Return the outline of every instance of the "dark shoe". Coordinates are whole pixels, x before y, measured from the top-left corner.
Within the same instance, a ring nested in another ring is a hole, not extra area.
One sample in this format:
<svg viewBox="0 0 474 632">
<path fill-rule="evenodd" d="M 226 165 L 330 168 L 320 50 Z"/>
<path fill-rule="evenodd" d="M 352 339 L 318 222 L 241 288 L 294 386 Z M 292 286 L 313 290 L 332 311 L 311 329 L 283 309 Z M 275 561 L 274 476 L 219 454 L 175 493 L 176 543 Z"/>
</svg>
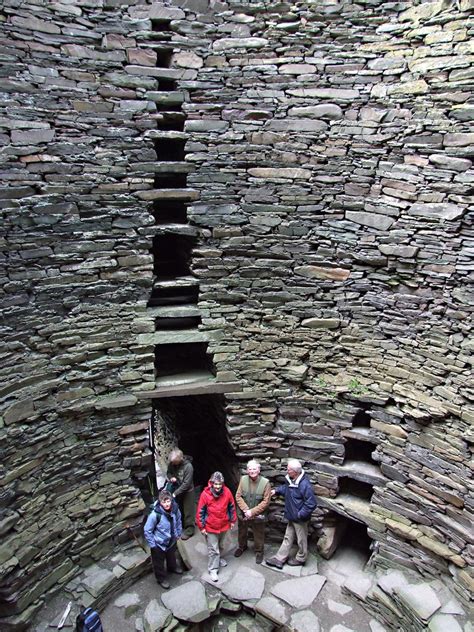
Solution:
<svg viewBox="0 0 474 632">
<path fill-rule="evenodd" d="M 276 567 L 274 568 L 282 569 L 284 565 L 284 563 L 277 558 L 276 557 L 272 557 L 265 560 L 266 564 L 271 567 Z"/>
<path fill-rule="evenodd" d="M 172 573 L 176 574 L 181 575 L 183 574 L 183 570 L 181 568 L 177 567 L 177 568 L 170 571 Z"/>
<path fill-rule="evenodd" d="M 257 564 L 261 564 L 263 561 L 263 553 L 256 553 L 255 559 L 256 563 Z"/>
<path fill-rule="evenodd" d="M 169 582 L 165 580 L 162 580 L 158 582 L 161 587 L 166 590 L 170 588 L 170 586 Z"/>
<path fill-rule="evenodd" d="M 235 557 L 239 558 L 238 557 L 242 556 L 242 555 L 247 548 L 248 547 L 243 548 L 239 547 L 235 550 L 234 554 L 234 558 Z"/>
<path fill-rule="evenodd" d="M 305 564 L 305 562 L 304 561 L 300 561 L 295 558 L 290 558 L 286 563 L 290 566 L 304 566 Z"/>
</svg>

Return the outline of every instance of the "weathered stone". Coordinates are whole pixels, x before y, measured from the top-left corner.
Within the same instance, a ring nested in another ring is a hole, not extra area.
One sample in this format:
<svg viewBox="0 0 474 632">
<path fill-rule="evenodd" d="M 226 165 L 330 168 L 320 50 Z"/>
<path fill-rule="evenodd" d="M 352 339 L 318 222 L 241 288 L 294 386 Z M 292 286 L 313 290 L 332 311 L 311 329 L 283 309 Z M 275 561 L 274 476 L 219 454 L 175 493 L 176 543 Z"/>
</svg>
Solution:
<svg viewBox="0 0 474 632">
<path fill-rule="evenodd" d="M 309 607 L 321 590 L 326 581 L 325 577 L 317 575 L 312 575 L 307 577 L 287 580 L 276 584 L 271 590 L 272 594 L 288 603 L 294 608 L 300 609 Z"/>
<path fill-rule="evenodd" d="M 301 267 L 296 267 L 295 272 L 297 275 L 309 278 L 330 279 L 328 280 L 342 281 L 346 280 L 350 275 L 350 271 L 346 269 L 314 266 L 303 266 Z"/>
<path fill-rule="evenodd" d="M 395 588 L 395 592 L 402 603 L 415 613 L 421 620 L 426 621 L 440 608 L 441 604 L 438 598 L 432 588 L 426 584 L 411 585 L 407 585 Z"/>
<path fill-rule="evenodd" d="M 163 603 L 173 614 L 178 619 L 194 623 L 198 623 L 207 619 L 210 615 L 209 607 L 206 596 L 205 590 L 202 584 L 196 581 L 191 581 L 186 584 L 162 593 L 161 598 Z"/>
<path fill-rule="evenodd" d="M 144 632 L 158 632 L 164 629 L 170 621 L 172 615 L 169 610 L 160 605 L 158 601 L 154 599 L 155 600 L 150 601 L 146 607 L 143 618 L 143 628 Z"/>
<path fill-rule="evenodd" d="M 346 211 L 346 217 L 347 219 L 356 223 L 383 231 L 387 231 L 394 223 L 394 219 L 390 217 L 373 213 L 354 211 Z"/>
<path fill-rule="evenodd" d="M 438 219 L 453 220 L 463 216 L 466 212 L 466 208 L 455 204 L 445 203 L 416 203 L 411 206 L 409 210 L 410 214 L 422 217 Z"/>
</svg>

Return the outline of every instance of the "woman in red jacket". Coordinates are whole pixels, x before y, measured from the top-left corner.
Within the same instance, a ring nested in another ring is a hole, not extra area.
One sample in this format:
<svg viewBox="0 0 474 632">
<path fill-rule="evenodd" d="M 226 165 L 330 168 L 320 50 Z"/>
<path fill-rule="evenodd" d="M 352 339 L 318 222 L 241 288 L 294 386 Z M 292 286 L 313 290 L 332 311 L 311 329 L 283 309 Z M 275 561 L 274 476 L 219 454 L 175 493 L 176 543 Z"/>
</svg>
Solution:
<svg viewBox="0 0 474 632">
<path fill-rule="evenodd" d="M 196 518 L 196 522 L 202 534 L 206 536 L 209 557 L 208 564 L 209 575 L 213 581 L 218 582 L 218 570 L 220 566 L 226 566 L 227 562 L 221 558 L 221 549 L 226 532 L 236 524 L 236 513 L 235 502 L 232 493 L 224 484 L 224 478 L 221 472 L 216 471 L 212 475 L 207 486 L 201 494 L 198 504 Z"/>
</svg>

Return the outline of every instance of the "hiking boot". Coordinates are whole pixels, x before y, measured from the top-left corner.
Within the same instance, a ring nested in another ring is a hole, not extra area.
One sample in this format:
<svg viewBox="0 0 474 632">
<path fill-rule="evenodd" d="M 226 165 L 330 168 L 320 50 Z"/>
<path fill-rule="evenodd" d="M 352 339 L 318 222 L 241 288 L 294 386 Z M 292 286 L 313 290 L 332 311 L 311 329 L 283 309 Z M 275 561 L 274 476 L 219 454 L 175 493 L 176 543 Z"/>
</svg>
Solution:
<svg viewBox="0 0 474 632">
<path fill-rule="evenodd" d="M 218 571 L 214 569 L 209 571 L 209 575 L 211 579 L 213 582 L 217 582 L 218 580 Z"/>
<path fill-rule="evenodd" d="M 247 548 L 248 547 L 240 548 L 242 547 L 238 547 L 235 551 L 233 556 L 238 558 L 238 557 L 242 556 L 242 555 Z"/>
<path fill-rule="evenodd" d="M 265 561 L 268 566 L 277 568 L 281 570 L 282 568 L 283 570 L 284 563 L 276 557 L 272 557 L 265 560 Z"/>
<path fill-rule="evenodd" d="M 166 590 L 170 588 L 170 583 L 168 581 L 164 580 L 161 580 L 158 582 L 161 587 Z"/>
<path fill-rule="evenodd" d="M 300 561 L 295 558 L 290 558 L 286 563 L 290 566 L 303 566 L 305 565 L 305 561 Z"/>
<path fill-rule="evenodd" d="M 255 558 L 256 564 L 261 564 L 263 561 L 263 553 L 256 553 Z"/>
<path fill-rule="evenodd" d="M 227 562 L 225 559 L 221 558 L 220 559 L 219 563 L 220 567 L 226 567 L 228 563 Z"/>
</svg>

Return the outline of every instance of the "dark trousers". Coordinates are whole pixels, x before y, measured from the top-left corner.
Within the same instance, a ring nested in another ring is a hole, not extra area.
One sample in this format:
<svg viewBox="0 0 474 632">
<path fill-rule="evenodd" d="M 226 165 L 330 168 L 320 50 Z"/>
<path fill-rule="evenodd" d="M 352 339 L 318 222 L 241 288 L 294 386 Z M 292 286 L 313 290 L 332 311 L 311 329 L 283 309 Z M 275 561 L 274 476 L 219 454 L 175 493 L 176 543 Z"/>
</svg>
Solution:
<svg viewBox="0 0 474 632">
<path fill-rule="evenodd" d="M 181 510 L 183 526 L 183 533 L 189 536 L 193 536 L 195 529 L 195 499 L 194 490 L 190 490 L 180 494 L 177 498 L 178 504 Z"/>
<path fill-rule="evenodd" d="M 161 581 L 166 577 L 167 573 L 176 570 L 177 566 L 176 557 L 176 542 L 166 552 L 158 547 L 151 548 L 151 557 L 153 569 L 157 581 Z M 165 571 L 165 560 L 167 569 Z"/>
<path fill-rule="evenodd" d="M 264 548 L 265 528 L 265 521 L 249 520 L 242 520 L 238 519 L 238 542 L 239 548 L 243 549 L 247 548 L 248 532 L 250 528 L 253 533 L 255 553 L 263 553 Z"/>
</svg>

